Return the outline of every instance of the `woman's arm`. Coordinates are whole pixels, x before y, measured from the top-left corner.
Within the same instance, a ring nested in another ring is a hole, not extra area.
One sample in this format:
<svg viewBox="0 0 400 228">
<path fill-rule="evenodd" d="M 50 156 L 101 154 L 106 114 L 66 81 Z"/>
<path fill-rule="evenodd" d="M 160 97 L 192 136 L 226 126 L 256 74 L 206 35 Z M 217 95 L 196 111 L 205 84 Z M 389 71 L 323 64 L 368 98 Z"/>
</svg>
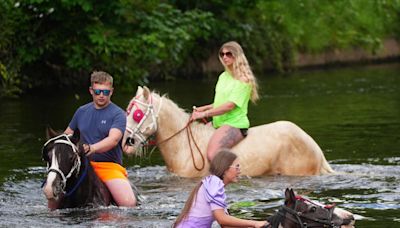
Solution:
<svg viewBox="0 0 400 228">
<path fill-rule="evenodd" d="M 192 114 L 191 120 L 193 120 L 211 117 L 214 116 L 221 115 L 230 111 L 236 107 L 236 104 L 232 102 L 227 102 L 215 108 L 212 107 L 212 105 L 208 105 L 207 104 L 207 108 L 202 108 L 206 106 L 203 106 L 199 108 L 194 109 L 194 111 Z"/>
<path fill-rule="evenodd" d="M 229 226 L 234 227 L 254 227 L 258 228 L 263 227 L 268 223 L 265 221 L 261 221 L 249 220 L 241 219 L 225 214 L 225 213 L 224 209 L 218 209 L 213 211 L 213 214 L 218 223 L 223 227 Z"/>
<path fill-rule="evenodd" d="M 193 109 L 193 111 L 197 111 L 202 112 L 206 111 L 214 107 L 213 106 L 212 104 L 207 104 L 209 105 L 206 105 L 198 107 L 194 106 Z"/>
</svg>

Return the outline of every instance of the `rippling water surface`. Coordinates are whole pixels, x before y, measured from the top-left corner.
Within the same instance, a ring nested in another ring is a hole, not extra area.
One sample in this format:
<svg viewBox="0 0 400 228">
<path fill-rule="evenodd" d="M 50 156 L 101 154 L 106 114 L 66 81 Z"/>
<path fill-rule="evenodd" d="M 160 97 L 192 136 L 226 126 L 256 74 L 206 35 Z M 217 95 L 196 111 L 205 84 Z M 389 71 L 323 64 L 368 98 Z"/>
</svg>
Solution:
<svg viewBox="0 0 400 228">
<path fill-rule="evenodd" d="M 239 184 L 234 184 L 227 187 L 228 201 L 231 206 L 231 213 L 244 218 L 263 219 L 274 213 L 283 202 L 285 187 L 292 187 L 299 193 L 323 203 L 333 203 L 356 214 L 356 227 L 400 227 L 400 91 L 399 64 L 349 68 L 324 71 L 303 72 L 288 76 L 276 76 L 259 79 L 263 99 L 257 105 L 250 107 L 250 118 L 253 125 L 284 119 L 293 121 L 311 135 L 323 149 L 325 156 L 337 173 L 333 175 L 304 177 L 268 176 L 253 178 L 242 177 Z M 80 93 L 78 101 L 73 94 L 69 96 L 58 96 L 46 94 L 32 96 L 17 100 L 1 100 L 0 105 L 0 158 L 0 227 L 53 227 L 57 226 L 96 227 L 112 226 L 125 227 L 170 227 L 183 206 L 189 193 L 199 179 L 187 179 L 178 177 L 166 171 L 160 154 L 157 150 L 149 158 L 124 158 L 131 180 L 141 191 L 144 201 L 140 207 L 133 209 L 112 207 L 59 210 L 48 212 L 46 202 L 40 188 L 45 174 L 45 166 L 40 160 L 40 152 L 43 142 L 45 124 L 50 124 L 55 128 L 64 129 L 76 108 L 89 100 L 88 96 Z M 200 82 L 184 81 L 150 84 L 151 89 L 155 89 L 161 93 L 166 93 L 182 107 L 189 110 L 192 105 L 199 105 L 209 102 L 212 98 L 215 79 Z M 136 89 L 130 94 L 115 94 L 114 101 L 124 108 Z M 236 207 L 238 202 L 249 202 L 250 207 Z"/>
</svg>

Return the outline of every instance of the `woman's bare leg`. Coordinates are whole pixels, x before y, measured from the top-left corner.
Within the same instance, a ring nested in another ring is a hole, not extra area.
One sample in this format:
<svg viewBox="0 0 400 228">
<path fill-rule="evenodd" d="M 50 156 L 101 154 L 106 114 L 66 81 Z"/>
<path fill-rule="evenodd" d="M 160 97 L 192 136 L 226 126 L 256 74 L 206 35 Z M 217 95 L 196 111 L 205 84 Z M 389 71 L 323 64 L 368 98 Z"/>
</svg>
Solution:
<svg viewBox="0 0 400 228">
<path fill-rule="evenodd" d="M 236 128 L 226 125 L 224 125 L 217 129 L 216 130 L 212 136 L 208 144 L 207 151 L 207 157 L 210 162 L 214 156 L 215 156 L 217 152 L 223 148 L 231 148 L 234 146 L 243 139 L 243 137 L 240 131 L 240 129 Z"/>
</svg>

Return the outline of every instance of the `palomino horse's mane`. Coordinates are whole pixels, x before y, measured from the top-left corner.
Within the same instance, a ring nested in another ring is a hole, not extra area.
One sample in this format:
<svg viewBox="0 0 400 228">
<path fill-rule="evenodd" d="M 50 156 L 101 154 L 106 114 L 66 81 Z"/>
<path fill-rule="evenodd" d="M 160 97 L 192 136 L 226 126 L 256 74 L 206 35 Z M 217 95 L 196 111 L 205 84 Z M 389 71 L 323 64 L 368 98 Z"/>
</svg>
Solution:
<svg viewBox="0 0 400 228">
<path fill-rule="evenodd" d="M 157 105 L 160 105 L 160 100 L 162 99 L 161 107 L 159 115 L 159 118 L 166 118 L 164 119 L 160 119 L 160 124 L 162 120 L 163 121 L 169 121 L 171 125 L 174 125 L 182 128 L 188 123 L 191 113 L 180 107 L 173 101 L 169 98 L 167 94 L 160 95 L 160 94 L 154 91 L 151 91 L 151 95 L 156 99 Z M 194 133 L 198 134 L 202 137 L 209 134 L 214 129 L 210 126 L 206 126 L 204 123 L 196 122 L 191 123 L 191 127 Z M 162 115 L 165 113 L 172 114 L 174 115 L 174 117 Z M 173 123 L 170 122 L 173 121 Z"/>
</svg>

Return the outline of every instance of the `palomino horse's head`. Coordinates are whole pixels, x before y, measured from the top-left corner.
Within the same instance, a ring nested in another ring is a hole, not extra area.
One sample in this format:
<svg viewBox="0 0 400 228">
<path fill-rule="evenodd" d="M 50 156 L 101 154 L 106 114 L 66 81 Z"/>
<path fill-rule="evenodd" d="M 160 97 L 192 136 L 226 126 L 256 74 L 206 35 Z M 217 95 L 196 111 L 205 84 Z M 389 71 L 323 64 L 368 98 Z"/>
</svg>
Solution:
<svg viewBox="0 0 400 228">
<path fill-rule="evenodd" d="M 42 159 L 47 162 L 47 176 L 45 184 L 43 190 L 45 195 L 47 199 L 53 199 L 58 200 L 60 196 L 64 195 L 68 179 L 79 174 L 81 163 L 81 159 L 78 150 L 77 144 L 79 140 L 79 131 L 75 131 L 75 134 L 72 136 L 64 134 L 58 134 L 52 130 L 53 129 L 48 128 L 46 133 L 48 141 L 44 145 L 42 151 Z"/>
<path fill-rule="evenodd" d="M 128 106 L 126 111 L 127 117 L 127 122 L 126 131 L 123 138 L 122 145 L 126 153 L 131 154 L 135 153 L 139 149 L 143 147 L 146 143 L 149 137 L 155 134 L 158 128 L 157 118 L 161 108 L 162 96 L 157 110 L 155 110 L 154 103 L 154 96 L 147 87 L 143 87 L 143 88 L 139 86 L 137 92 L 135 96 L 130 102 Z"/>
<path fill-rule="evenodd" d="M 293 189 L 286 189 L 285 194 L 285 203 L 279 211 L 277 215 L 270 217 L 269 221 L 272 225 L 272 227 L 277 227 L 278 223 L 285 227 L 291 228 L 300 227 L 329 227 L 333 228 L 346 227 L 353 227 L 354 221 L 353 215 L 349 212 L 342 209 L 337 208 L 333 205 L 323 205 L 317 202 L 315 202 L 301 196 L 295 196 Z"/>
</svg>

